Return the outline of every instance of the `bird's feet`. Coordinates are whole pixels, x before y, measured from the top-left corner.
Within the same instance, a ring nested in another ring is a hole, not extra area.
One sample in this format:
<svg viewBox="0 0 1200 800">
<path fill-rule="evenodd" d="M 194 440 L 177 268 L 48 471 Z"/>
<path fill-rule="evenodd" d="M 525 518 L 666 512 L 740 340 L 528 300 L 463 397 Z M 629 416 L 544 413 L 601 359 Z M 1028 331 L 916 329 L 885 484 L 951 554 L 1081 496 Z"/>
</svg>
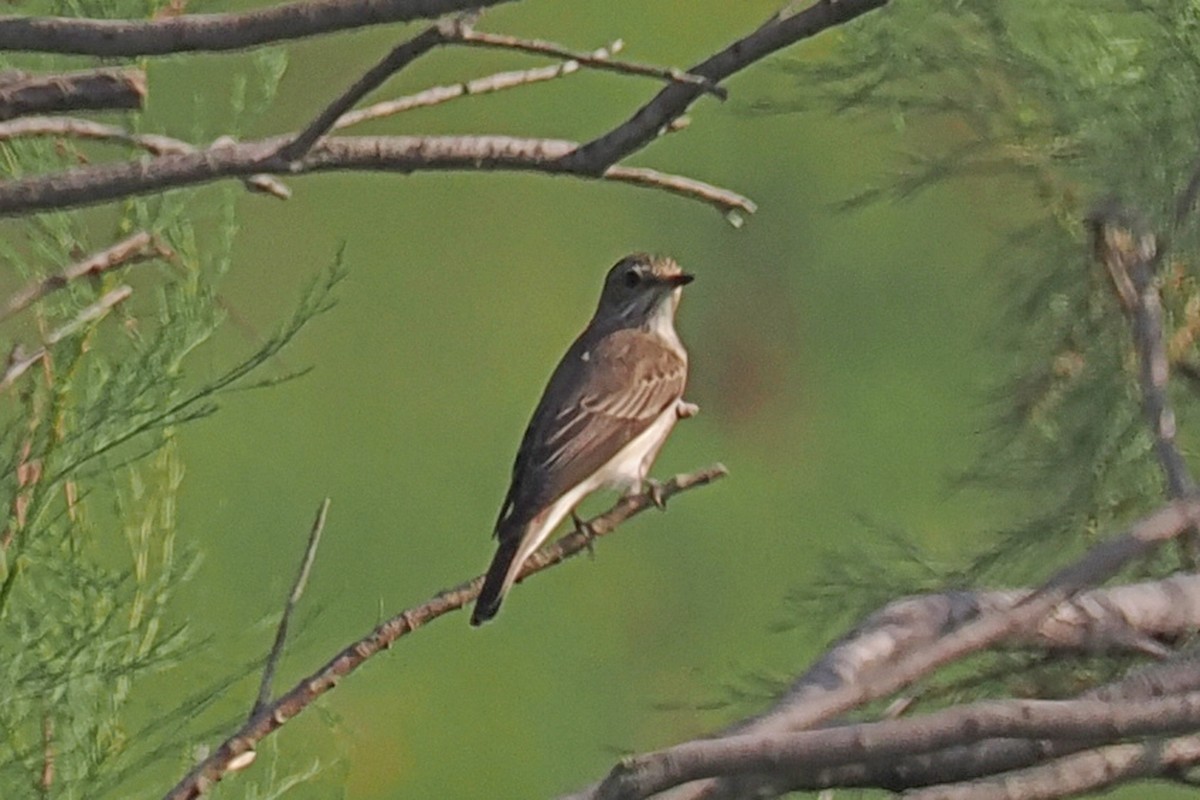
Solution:
<svg viewBox="0 0 1200 800">
<path fill-rule="evenodd" d="M 595 559 L 594 541 L 597 535 L 591 524 L 581 519 L 575 511 L 571 511 L 571 517 L 575 528 L 575 532 L 581 534 L 584 538 L 584 543 L 589 555 L 591 559 Z"/>
<path fill-rule="evenodd" d="M 666 499 L 663 484 L 658 481 L 651 478 L 646 478 L 643 480 L 644 492 L 649 495 L 650 500 L 659 510 L 666 510 Z"/>
<path fill-rule="evenodd" d="M 677 417 L 680 419 L 686 419 L 694 416 L 698 414 L 700 410 L 698 405 L 680 399 L 677 404 Z"/>
</svg>

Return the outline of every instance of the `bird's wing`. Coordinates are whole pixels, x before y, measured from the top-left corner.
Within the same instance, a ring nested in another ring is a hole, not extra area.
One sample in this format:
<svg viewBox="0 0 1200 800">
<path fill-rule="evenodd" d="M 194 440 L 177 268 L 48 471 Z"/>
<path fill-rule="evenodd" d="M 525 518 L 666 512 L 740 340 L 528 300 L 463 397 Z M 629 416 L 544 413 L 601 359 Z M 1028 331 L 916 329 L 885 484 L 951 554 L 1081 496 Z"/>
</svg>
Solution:
<svg viewBox="0 0 1200 800">
<path fill-rule="evenodd" d="M 555 371 L 527 429 L 514 464 L 512 482 L 496 525 L 497 534 L 520 527 L 540 510 L 602 467 L 682 396 L 687 376 L 687 362 L 657 337 L 639 330 L 622 330 L 607 335 L 588 348 L 583 337 L 573 345 Z"/>
</svg>

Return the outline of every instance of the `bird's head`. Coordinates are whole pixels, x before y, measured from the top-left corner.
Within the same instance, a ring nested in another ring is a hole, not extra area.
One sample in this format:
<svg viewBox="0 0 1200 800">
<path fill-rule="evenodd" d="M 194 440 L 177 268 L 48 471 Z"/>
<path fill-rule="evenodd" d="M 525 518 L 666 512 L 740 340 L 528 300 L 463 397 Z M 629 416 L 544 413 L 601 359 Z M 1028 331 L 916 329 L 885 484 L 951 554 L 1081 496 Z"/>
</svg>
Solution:
<svg viewBox="0 0 1200 800">
<path fill-rule="evenodd" d="M 668 257 L 637 253 L 625 257 L 611 268 L 606 277 L 596 317 L 627 325 L 644 324 L 663 311 L 672 316 L 680 298 L 682 287 L 694 279 L 693 275 L 683 272 L 674 260 Z"/>
</svg>

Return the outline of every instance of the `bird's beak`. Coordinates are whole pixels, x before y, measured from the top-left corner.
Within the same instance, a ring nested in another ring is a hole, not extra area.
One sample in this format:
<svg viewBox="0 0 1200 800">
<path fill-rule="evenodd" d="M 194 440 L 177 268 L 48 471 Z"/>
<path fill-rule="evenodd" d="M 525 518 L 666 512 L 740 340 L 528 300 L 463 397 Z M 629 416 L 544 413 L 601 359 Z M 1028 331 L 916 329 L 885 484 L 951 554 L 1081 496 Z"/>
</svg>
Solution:
<svg viewBox="0 0 1200 800">
<path fill-rule="evenodd" d="M 663 277 L 663 282 L 674 287 L 681 287 L 690 283 L 695 279 L 694 275 L 687 273 L 678 273 L 680 274 Z"/>
</svg>

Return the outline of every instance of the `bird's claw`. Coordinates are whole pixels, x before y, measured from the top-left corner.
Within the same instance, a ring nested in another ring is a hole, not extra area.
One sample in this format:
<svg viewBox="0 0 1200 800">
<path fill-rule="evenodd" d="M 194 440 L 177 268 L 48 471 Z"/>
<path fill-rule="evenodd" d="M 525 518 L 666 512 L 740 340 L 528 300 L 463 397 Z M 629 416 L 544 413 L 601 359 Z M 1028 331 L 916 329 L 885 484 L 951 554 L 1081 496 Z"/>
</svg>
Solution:
<svg viewBox="0 0 1200 800">
<path fill-rule="evenodd" d="M 683 400 L 679 400 L 677 406 L 677 417 L 680 419 L 686 419 L 697 415 L 700 410 L 698 405 Z"/>
<path fill-rule="evenodd" d="M 595 559 L 594 541 L 597 535 L 593 527 L 587 522 L 581 519 L 575 511 L 571 511 L 571 516 L 576 532 L 580 534 L 584 537 L 584 545 L 588 552 L 590 558 Z"/>
<path fill-rule="evenodd" d="M 663 484 L 653 479 L 648 478 L 644 480 L 645 493 L 646 492 L 654 506 L 661 510 L 666 510 L 666 499 Z"/>
</svg>

